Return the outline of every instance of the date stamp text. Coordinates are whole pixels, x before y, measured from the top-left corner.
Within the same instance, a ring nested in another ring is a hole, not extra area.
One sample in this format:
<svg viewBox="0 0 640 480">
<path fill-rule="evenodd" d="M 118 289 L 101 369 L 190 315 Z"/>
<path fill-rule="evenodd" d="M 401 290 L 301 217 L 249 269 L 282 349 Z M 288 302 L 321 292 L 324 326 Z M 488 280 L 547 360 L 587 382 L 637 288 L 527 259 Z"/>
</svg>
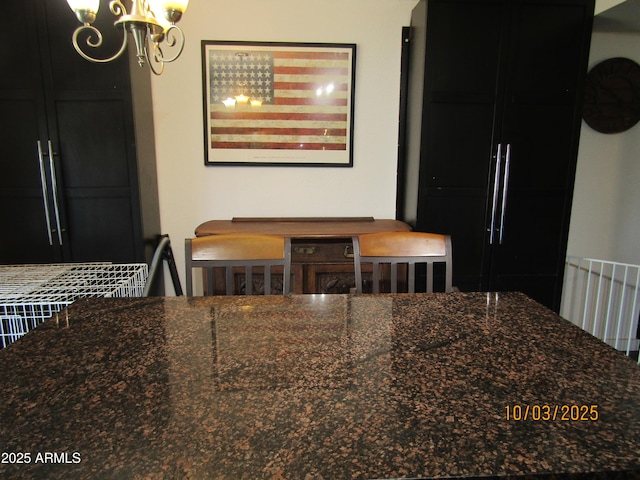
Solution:
<svg viewBox="0 0 640 480">
<path fill-rule="evenodd" d="M 505 419 L 508 421 L 597 421 L 599 417 L 598 405 L 567 405 L 527 404 L 525 405 L 515 404 L 505 406 Z"/>
</svg>

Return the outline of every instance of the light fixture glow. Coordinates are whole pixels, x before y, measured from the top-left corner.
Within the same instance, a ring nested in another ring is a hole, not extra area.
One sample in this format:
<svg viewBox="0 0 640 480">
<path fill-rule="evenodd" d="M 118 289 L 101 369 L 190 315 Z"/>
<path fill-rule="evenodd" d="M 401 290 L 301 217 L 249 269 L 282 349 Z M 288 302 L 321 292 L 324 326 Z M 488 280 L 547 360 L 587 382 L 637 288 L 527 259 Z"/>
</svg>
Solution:
<svg viewBox="0 0 640 480">
<path fill-rule="evenodd" d="M 329 95 L 334 91 L 335 87 L 333 83 L 329 84 L 325 87 L 318 87 L 316 90 L 316 95 L 319 96 L 325 95 Z"/>
<path fill-rule="evenodd" d="M 99 8 L 100 4 L 100 0 L 67 0 L 69 5 L 72 10 L 76 15 L 79 21 L 85 25 L 89 25 L 95 21 Z"/>
<path fill-rule="evenodd" d="M 156 20 L 162 23 L 161 17 L 165 19 L 170 23 L 177 23 L 186 10 L 189 2 L 189 0 L 152 0 L 151 9 L 155 15 Z"/>
<path fill-rule="evenodd" d="M 250 98 L 243 94 L 245 93 L 242 93 L 234 97 L 236 101 L 236 102 L 241 105 L 245 105 L 248 103 L 249 99 Z"/>
<path fill-rule="evenodd" d="M 74 12 L 77 10 L 88 10 L 93 12 L 96 14 L 98 13 L 100 2 L 99 0 L 67 0 L 70 7 Z"/>
<path fill-rule="evenodd" d="M 163 72 L 165 63 L 173 62 L 180 56 L 183 50 L 185 41 L 184 33 L 176 24 L 180 20 L 188 5 L 188 0 L 132 0 L 132 5 L 130 11 L 126 9 L 121 0 L 112 0 L 109 5 L 110 12 L 118 19 L 114 21 L 114 26 L 122 27 L 122 42 L 118 51 L 108 58 L 96 58 L 85 52 L 78 42 L 81 35 L 86 47 L 95 48 L 101 47 L 103 42 L 103 35 L 97 28 L 92 25 L 96 18 L 99 6 L 99 0 L 66 0 L 82 25 L 75 30 L 72 37 L 72 42 L 75 49 L 84 59 L 96 63 L 104 63 L 112 61 L 121 56 L 126 49 L 128 41 L 127 31 L 131 33 L 135 43 L 138 62 L 141 67 L 147 63 L 154 74 L 159 75 Z M 165 52 L 171 50 L 176 53 L 172 57 L 165 56 Z"/>
<path fill-rule="evenodd" d="M 236 104 L 236 100 L 233 98 L 229 97 L 222 102 L 227 108 L 234 108 Z"/>
<path fill-rule="evenodd" d="M 228 98 L 222 102 L 228 108 L 238 106 L 246 106 L 248 103 L 253 108 L 261 107 L 263 102 L 263 98 L 252 97 L 245 95 L 245 91 L 246 81 L 240 81 L 236 84 L 239 88 L 240 93 L 232 98 Z M 241 71 L 246 71 L 248 66 L 243 63 L 244 58 L 249 57 L 250 54 L 246 52 L 236 52 L 235 55 L 239 60 L 237 64 L 234 67 Z"/>
</svg>

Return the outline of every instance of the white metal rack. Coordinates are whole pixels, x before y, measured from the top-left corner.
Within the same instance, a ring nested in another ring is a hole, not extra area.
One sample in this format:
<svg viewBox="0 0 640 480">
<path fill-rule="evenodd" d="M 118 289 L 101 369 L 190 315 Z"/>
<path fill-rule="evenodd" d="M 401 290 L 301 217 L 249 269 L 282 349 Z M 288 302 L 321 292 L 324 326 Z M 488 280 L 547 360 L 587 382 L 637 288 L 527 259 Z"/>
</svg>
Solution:
<svg viewBox="0 0 640 480">
<path fill-rule="evenodd" d="M 631 356 L 635 356 L 640 348 L 640 342 L 638 338 L 638 323 L 640 315 L 640 265 L 635 265 L 596 259 L 570 256 L 566 258 L 562 305 L 560 313 L 562 316 L 616 349 L 622 351 Z"/>
<path fill-rule="evenodd" d="M 77 263 L 73 264 L 15 265 L 0 266 L 0 348 L 4 348 L 79 298 L 88 297 L 132 297 L 143 296 L 144 290 L 148 275 L 148 268 L 146 264 Z"/>
</svg>

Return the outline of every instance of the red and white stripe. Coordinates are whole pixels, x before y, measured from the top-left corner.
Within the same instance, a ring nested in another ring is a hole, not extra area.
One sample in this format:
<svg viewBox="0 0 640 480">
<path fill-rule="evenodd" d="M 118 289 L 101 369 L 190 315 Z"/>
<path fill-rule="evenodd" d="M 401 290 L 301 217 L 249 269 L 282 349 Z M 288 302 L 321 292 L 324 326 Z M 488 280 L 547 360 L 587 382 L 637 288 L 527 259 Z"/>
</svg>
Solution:
<svg viewBox="0 0 640 480">
<path fill-rule="evenodd" d="M 274 96 L 272 104 L 264 103 L 261 107 L 237 106 L 230 110 L 221 103 L 210 104 L 210 149 L 274 149 L 297 150 L 347 150 L 350 103 L 349 81 L 351 77 L 351 58 L 349 53 L 304 49 L 306 50 L 274 51 Z"/>
</svg>

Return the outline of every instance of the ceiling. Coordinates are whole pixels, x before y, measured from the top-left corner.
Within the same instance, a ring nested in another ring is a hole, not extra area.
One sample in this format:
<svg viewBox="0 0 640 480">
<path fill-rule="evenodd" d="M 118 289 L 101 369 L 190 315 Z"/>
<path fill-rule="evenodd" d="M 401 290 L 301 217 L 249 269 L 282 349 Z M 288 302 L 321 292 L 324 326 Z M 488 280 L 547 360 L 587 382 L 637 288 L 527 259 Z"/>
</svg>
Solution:
<svg viewBox="0 0 640 480">
<path fill-rule="evenodd" d="M 640 33 L 640 0 L 628 0 L 620 4 L 602 12 L 595 16 L 594 21 L 594 31 L 605 32 L 617 32 Z"/>
</svg>

